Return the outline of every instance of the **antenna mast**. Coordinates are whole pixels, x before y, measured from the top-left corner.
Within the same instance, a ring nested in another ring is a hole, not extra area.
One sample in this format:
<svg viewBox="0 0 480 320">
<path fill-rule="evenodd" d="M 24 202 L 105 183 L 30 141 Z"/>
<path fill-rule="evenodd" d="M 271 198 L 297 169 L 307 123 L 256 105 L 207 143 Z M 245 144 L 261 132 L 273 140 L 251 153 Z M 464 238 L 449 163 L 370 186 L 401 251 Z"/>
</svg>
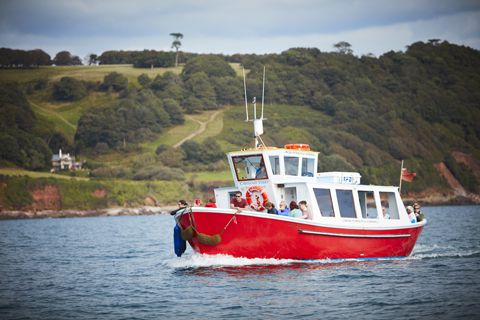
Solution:
<svg viewBox="0 0 480 320">
<path fill-rule="evenodd" d="M 246 120 L 244 121 L 248 122 L 249 121 L 248 114 L 248 106 L 247 97 L 246 86 L 246 82 L 245 71 L 243 67 L 242 68 L 243 72 L 244 86 L 244 96 L 245 100 L 246 116 Z"/>
<path fill-rule="evenodd" d="M 253 117 L 252 121 L 254 125 L 254 130 L 255 148 L 257 149 L 259 146 L 259 141 L 264 148 L 265 146 L 260 136 L 264 133 L 263 128 L 264 102 L 265 80 L 265 65 L 264 68 L 263 77 L 262 100 L 262 105 L 261 116 L 257 120 L 256 103 L 256 97 L 253 97 L 252 101 L 253 107 Z M 245 103 L 246 118 L 246 122 L 250 121 L 248 113 L 248 103 L 246 87 L 246 82 L 245 69 L 243 68 L 244 91 Z"/>
<path fill-rule="evenodd" d="M 263 119 L 264 103 L 264 99 L 265 83 L 265 67 L 264 65 L 263 74 L 263 80 L 262 97 L 262 104 L 261 119 Z"/>
</svg>

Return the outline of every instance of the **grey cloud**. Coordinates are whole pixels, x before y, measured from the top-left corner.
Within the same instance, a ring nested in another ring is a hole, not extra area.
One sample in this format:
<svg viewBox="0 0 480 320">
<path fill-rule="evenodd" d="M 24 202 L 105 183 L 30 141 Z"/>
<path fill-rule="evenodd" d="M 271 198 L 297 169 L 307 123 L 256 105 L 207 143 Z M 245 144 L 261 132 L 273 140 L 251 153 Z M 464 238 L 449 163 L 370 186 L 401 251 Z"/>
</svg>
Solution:
<svg viewBox="0 0 480 320">
<path fill-rule="evenodd" d="M 135 1 L 95 0 L 64 1 L 60 0 L 0 0 L 0 42 L 2 46 L 41 47 L 41 41 L 53 47 L 56 42 L 59 48 L 68 44 L 76 48 L 84 46 L 87 52 L 116 43 L 118 48 L 136 47 L 147 48 L 169 48 L 169 32 L 181 32 L 185 34 L 183 49 L 200 52 L 216 49 L 230 52 L 236 41 L 242 43 L 242 48 L 253 38 L 258 45 L 262 40 L 266 43 L 264 51 L 282 46 L 282 41 L 285 45 L 292 43 L 304 44 L 306 39 L 316 39 L 322 35 L 330 40 L 330 35 L 342 35 L 371 28 L 388 28 L 393 25 L 423 21 L 429 21 L 438 17 L 448 17 L 456 14 L 480 11 L 480 1 L 412 0 L 396 3 L 380 0 L 347 0 L 343 1 L 325 0 L 250 0 L 236 1 L 214 0 L 139 0 Z M 479 30 L 475 30 L 475 25 L 470 30 L 469 38 L 478 38 Z M 318 46 L 316 41 L 308 46 Z"/>
</svg>

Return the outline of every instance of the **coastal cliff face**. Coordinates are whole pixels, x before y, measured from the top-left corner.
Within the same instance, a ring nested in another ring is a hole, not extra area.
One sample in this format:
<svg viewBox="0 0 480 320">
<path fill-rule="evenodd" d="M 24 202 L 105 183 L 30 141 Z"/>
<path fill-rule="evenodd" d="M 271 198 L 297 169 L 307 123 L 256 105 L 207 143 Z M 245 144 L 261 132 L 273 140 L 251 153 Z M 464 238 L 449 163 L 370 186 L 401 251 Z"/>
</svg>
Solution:
<svg viewBox="0 0 480 320">
<path fill-rule="evenodd" d="M 465 164 L 465 165 L 471 169 L 473 174 L 477 180 L 478 181 L 480 181 L 480 162 L 476 159 L 470 154 L 462 153 L 463 152 L 454 151 L 456 152 L 452 152 L 452 156 L 454 157 L 457 162 Z"/>
<path fill-rule="evenodd" d="M 25 175 L 0 175 L 0 212 L 15 211 L 31 212 L 72 210 L 77 211 L 87 211 L 104 210 L 112 208 L 139 208 L 143 206 L 158 207 L 171 204 L 182 198 L 192 199 L 193 197 L 188 185 L 181 181 L 123 181 L 70 179 L 47 177 L 33 177 Z"/>
<path fill-rule="evenodd" d="M 44 186 L 33 190 L 31 194 L 34 201 L 31 205 L 26 208 L 30 211 L 51 210 L 61 210 L 62 206 L 61 205 L 61 195 L 58 186 L 52 185 L 46 185 Z"/>
<path fill-rule="evenodd" d="M 446 181 L 451 189 L 447 190 L 439 190 L 433 187 L 417 193 L 410 192 L 401 195 L 405 202 L 419 201 L 425 204 L 439 205 L 458 204 L 464 204 L 468 203 L 475 204 L 480 204 L 480 195 L 467 190 L 455 176 L 444 162 L 435 163 L 435 167 L 438 172 Z M 474 177 L 480 182 L 480 164 L 472 155 L 459 152 L 453 152 L 452 155 L 456 162 L 466 165 L 470 169 Z"/>
</svg>

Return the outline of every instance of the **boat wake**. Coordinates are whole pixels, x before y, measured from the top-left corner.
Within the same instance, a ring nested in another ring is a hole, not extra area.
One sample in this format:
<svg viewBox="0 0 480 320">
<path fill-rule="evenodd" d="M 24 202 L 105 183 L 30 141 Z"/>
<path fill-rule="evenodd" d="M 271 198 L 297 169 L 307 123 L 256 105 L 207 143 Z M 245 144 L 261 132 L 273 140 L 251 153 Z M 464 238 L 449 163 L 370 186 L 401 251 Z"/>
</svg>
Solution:
<svg viewBox="0 0 480 320">
<path fill-rule="evenodd" d="M 476 256 L 480 255 L 480 250 L 475 250 L 461 249 L 451 246 L 441 246 L 435 245 L 431 246 L 423 245 L 417 245 L 414 249 L 412 254 L 405 259 L 412 260 L 434 259 L 437 258 L 448 258 L 467 257 Z"/>
<path fill-rule="evenodd" d="M 267 266 L 295 266 L 308 264 L 311 265 L 321 265 L 336 264 L 348 262 L 381 261 L 404 260 L 421 260 L 441 258 L 452 258 L 461 257 L 480 256 L 480 250 L 462 250 L 452 247 L 444 247 L 436 245 L 431 246 L 421 245 L 417 245 L 414 249 L 413 253 L 408 257 L 363 258 L 343 259 L 302 260 L 265 258 L 256 258 L 252 259 L 246 258 L 238 258 L 223 254 L 215 255 L 211 255 L 196 253 L 188 254 L 184 255 L 180 258 L 175 258 L 165 261 L 166 265 L 173 269 L 192 269 L 208 267 L 218 268 L 229 267 Z"/>
<path fill-rule="evenodd" d="M 328 265 L 349 262 L 359 262 L 375 260 L 376 261 L 381 261 L 402 260 L 405 258 L 398 257 L 376 258 L 331 259 L 313 260 L 276 259 L 272 258 L 255 258 L 251 259 L 247 258 L 238 258 L 227 255 L 210 255 L 195 253 L 191 255 L 187 255 L 167 261 L 168 266 L 174 269 L 184 269 L 210 267 L 216 268 L 231 267 L 266 266 L 297 266 L 306 264 L 311 266 L 316 265 Z"/>
</svg>

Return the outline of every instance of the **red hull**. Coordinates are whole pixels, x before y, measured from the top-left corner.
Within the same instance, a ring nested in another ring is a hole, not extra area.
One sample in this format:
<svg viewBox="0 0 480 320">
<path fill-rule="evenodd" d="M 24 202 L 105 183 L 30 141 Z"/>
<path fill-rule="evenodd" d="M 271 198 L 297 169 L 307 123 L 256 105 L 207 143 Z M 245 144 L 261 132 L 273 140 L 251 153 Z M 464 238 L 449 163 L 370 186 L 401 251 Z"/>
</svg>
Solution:
<svg viewBox="0 0 480 320">
<path fill-rule="evenodd" d="M 324 226 L 314 222 L 304 223 L 300 220 L 288 218 L 283 219 L 265 215 L 250 215 L 241 213 L 236 215 L 236 224 L 233 220 L 221 235 L 221 242 L 215 246 L 200 244 L 196 236 L 188 242 L 196 252 L 207 254 L 224 254 L 236 257 L 289 259 L 308 260 L 358 258 L 405 257 L 410 254 L 423 228 L 423 224 L 418 224 L 405 228 L 392 228 L 381 230 L 370 230 L 358 228 L 344 228 Z M 199 233 L 210 235 L 219 234 L 230 220 L 233 214 L 215 212 L 197 211 L 193 208 L 193 220 Z M 180 226 L 184 229 L 190 225 L 192 219 L 186 213 L 179 217 Z"/>
</svg>

